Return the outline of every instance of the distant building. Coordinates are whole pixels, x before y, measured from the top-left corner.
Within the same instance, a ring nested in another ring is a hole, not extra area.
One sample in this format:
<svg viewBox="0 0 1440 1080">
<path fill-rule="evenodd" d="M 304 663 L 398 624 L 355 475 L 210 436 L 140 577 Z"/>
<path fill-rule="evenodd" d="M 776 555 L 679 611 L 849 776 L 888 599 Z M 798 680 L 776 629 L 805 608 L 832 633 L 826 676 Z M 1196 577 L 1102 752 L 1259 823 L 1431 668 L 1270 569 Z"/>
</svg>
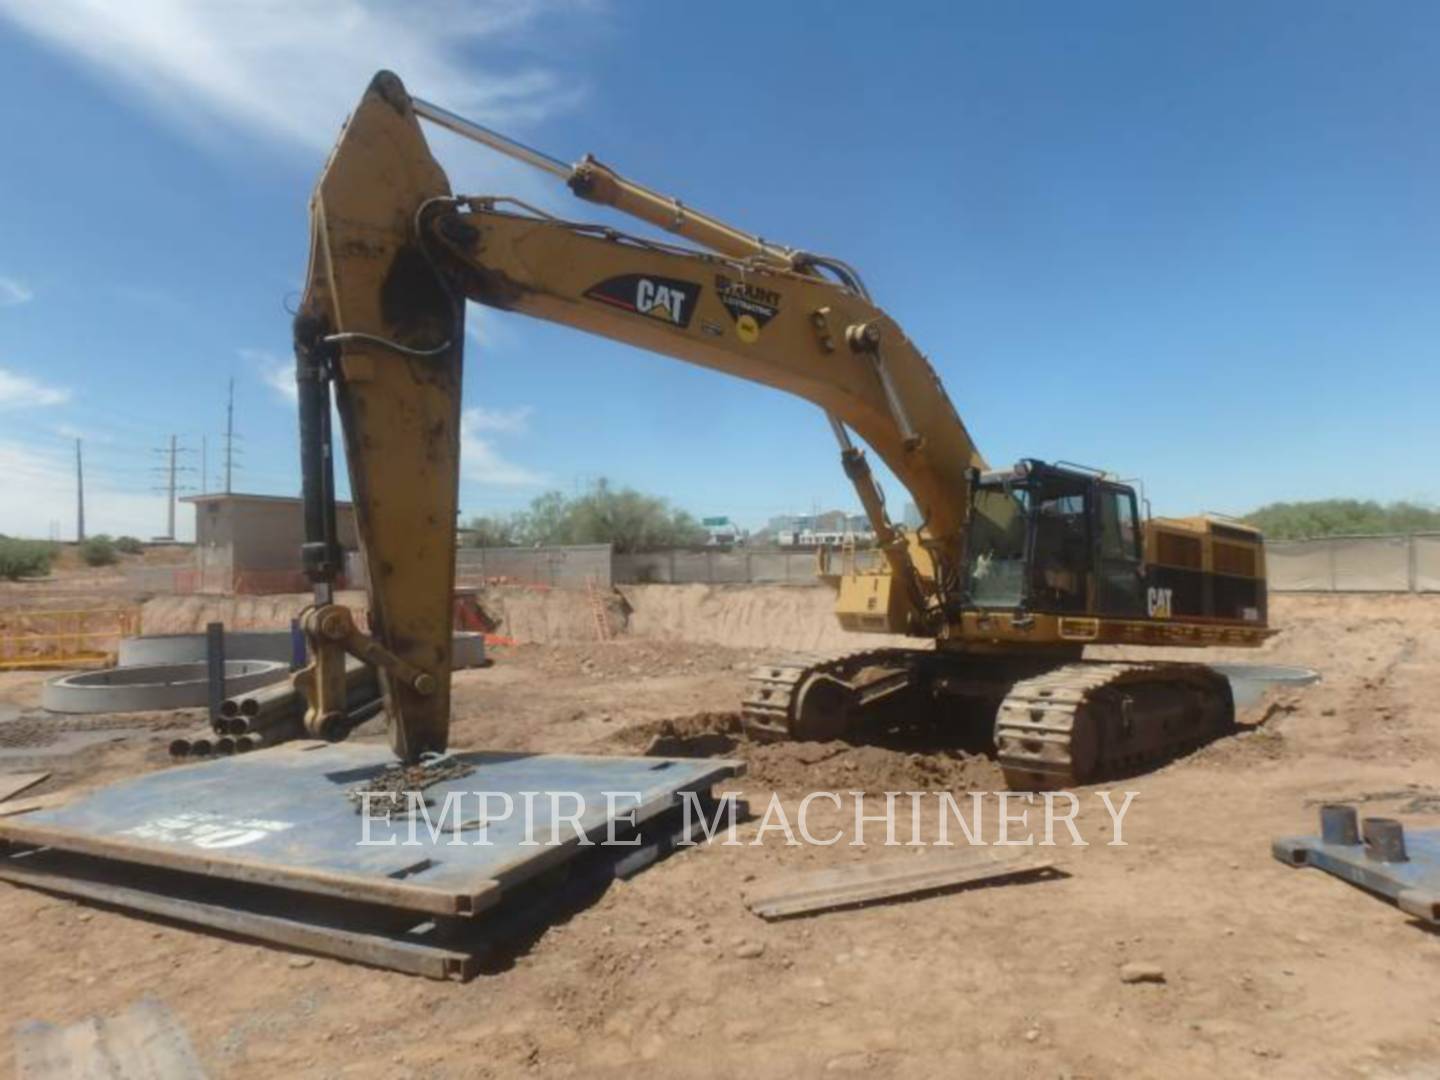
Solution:
<svg viewBox="0 0 1440 1080">
<path fill-rule="evenodd" d="M 741 529 L 726 516 L 702 517 L 701 524 L 707 535 L 706 546 L 719 547 L 732 547 L 743 541 L 744 535 Z"/>
<path fill-rule="evenodd" d="M 209 494 L 186 497 L 182 500 L 196 507 L 196 567 L 201 591 L 259 593 L 302 591 L 308 587 L 301 563 L 301 546 L 304 540 L 303 500 L 292 497 L 239 494 Z M 358 549 L 354 507 L 342 501 L 337 504 L 337 540 L 346 552 Z"/>
<path fill-rule="evenodd" d="M 766 528 L 778 546 L 790 548 L 842 547 L 848 542 L 860 547 L 874 545 L 875 536 L 868 519 L 862 514 L 851 514 L 838 510 L 808 515 L 782 515 L 771 519 Z"/>
</svg>

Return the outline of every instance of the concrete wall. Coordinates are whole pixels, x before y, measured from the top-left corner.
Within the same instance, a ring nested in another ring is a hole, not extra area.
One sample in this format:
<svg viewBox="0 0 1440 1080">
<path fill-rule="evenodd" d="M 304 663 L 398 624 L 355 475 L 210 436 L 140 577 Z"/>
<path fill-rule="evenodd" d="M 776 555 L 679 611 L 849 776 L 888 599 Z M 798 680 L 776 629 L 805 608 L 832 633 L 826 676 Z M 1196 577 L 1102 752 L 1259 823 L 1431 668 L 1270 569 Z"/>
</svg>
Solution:
<svg viewBox="0 0 1440 1080">
<path fill-rule="evenodd" d="M 303 504 L 298 500 L 238 495 L 220 498 L 206 498 L 194 501 L 196 516 L 195 578 L 190 591 L 213 593 L 236 591 L 272 592 L 302 586 L 300 548 L 304 538 Z M 337 530 L 341 547 L 350 551 L 358 546 L 354 507 L 343 503 L 337 507 Z"/>
<path fill-rule="evenodd" d="M 201 581 L 231 582 L 234 570 L 234 548 L 231 541 L 232 529 L 229 503 L 214 501 L 195 504 L 196 543 L 195 548 L 196 570 Z"/>
<path fill-rule="evenodd" d="M 617 584 L 637 584 L 654 583 L 677 584 L 774 583 L 783 584 L 814 584 L 817 576 L 817 558 L 814 552 L 740 551 L 697 551 L 674 550 L 639 554 L 619 554 L 614 556 L 613 579 Z"/>
<path fill-rule="evenodd" d="M 612 583 L 612 547 L 608 544 L 531 548 L 457 548 L 456 585 L 479 585 L 489 582 L 537 584 L 563 588 L 583 588 L 591 580 L 599 587 L 608 589 Z"/>
<path fill-rule="evenodd" d="M 226 524 L 233 550 L 233 569 L 237 572 L 300 569 L 300 548 L 304 540 L 303 506 L 297 502 L 248 501 L 243 499 L 228 503 Z M 338 540 L 343 549 L 353 549 L 358 546 L 354 510 L 347 505 L 337 509 Z"/>
<path fill-rule="evenodd" d="M 1269 587 L 1276 592 L 1291 591 L 1440 592 L 1440 534 L 1418 534 L 1407 536 L 1329 537 L 1297 541 L 1267 541 L 1266 550 Z"/>
<path fill-rule="evenodd" d="M 592 580 L 598 587 L 638 584 L 815 584 L 818 566 L 814 552 L 677 550 L 638 554 L 613 554 L 609 544 L 547 548 L 457 549 L 457 586 L 508 583 L 579 589 Z M 1271 591 L 1397 591 L 1440 592 L 1440 533 L 1409 536 L 1345 537 L 1298 541 L 1272 541 L 1265 544 Z M 142 568 L 155 579 L 146 585 L 158 592 L 229 592 L 242 577 L 263 584 L 267 575 L 299 574 L 298 550 L 302 532 L 298 515 L 248 513 L 238 529 L 225 520 L 222 508 L 213 524 L 197 526 L 196 569 Z M 365 587 L 358 553 L 347 558 L 347 577 L 354 588 Z M 347 514 L 341 532 L 347 542 L 353 542 L 353 517 Z M 275 587 L 256 587 L 238 591 L 266 592 L 295 591 Z M 249 570 L 236 566 L 236 553 L 243 551 Z M 304 589 L 297 576 L 295 589 Z"/>
</svg>

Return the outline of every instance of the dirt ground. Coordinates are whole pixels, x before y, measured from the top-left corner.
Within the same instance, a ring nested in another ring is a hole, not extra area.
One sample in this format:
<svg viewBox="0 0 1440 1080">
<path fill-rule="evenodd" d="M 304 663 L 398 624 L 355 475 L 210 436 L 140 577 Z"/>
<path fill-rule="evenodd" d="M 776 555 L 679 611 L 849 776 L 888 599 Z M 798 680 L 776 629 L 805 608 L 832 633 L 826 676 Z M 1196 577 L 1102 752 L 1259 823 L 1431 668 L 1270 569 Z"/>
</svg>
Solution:
<svg viewBox="0 0 1440 1080">
<path fill-rule="evenodd" d="M 114 1014 L 149 993 L 182 1019 L 212 1077 L 821 1076 L 1173 1077 L 1177 1076 L 1412 1077 L 1440 1075 L 1440 937 L 1393 907 L 1315 871 L 1285 869 L 1269 855 L 1272 837 L 1314 831 L 1317 799 L 1366 799 L 1366 812 L 1398 812 L 1410 825 L 1436 826 L 1440 725 L 1430 708 L 1440 688 L 1440 596 L 1280 597 L 1273 599 L 1272 621 L 1284 631 L 1261 652 L 1231 651 L 1224 658 L 1316 666 L 1323 682 L 1275 696 L 1250 711 L 1246 731 L 1152 774 L 1109 787 L 1138 792 L 1124 823 L 1125 846 L 1108 846 L 1110 822 L 1093 791 L 1081 789 L 1079 827 L 1091 846 L 1047 848 L 1063 876 L 775 923 L 762 922 L 743 907 L 744 894 L 786 870 L 908 855 L 912 848 L 786 846 L 772 833 L 763 846 L 709 844 L 671 856 L 547 932 L 511 962 L 464 985 L 433 982 L 198 933 L 0 885 L 5 937 L 0 1025 Z M 751 772 L 732 786 L 761 808 L 775 791 L 792 814 L 806 791 L 989 791 L 1001 782 L 993 762 L 958 745 L 927 754 L 874 746 L 751 746 L 735 729 L 735 708 L 747 673 L 767 643 L 720 645 L 664 629 L 647 635 L 641 619 L 613 643 L 562 640 L 497 649 L 495 666 L 457 674 L 453 741 L 458 747 L 604 753 L 706 753 L 747 759 Z M 43 674 L 0 675 L 0 771 L 53 770 L 39 793 L 169 766 L 164 742 L 194 718 L 175 714 L 41 723 L 16 715 L 36 705 Z M 1130 961 L 1158 966 L 1164 982 L 1128 984 L 1119 975 Z M 823 804 L 811 823 L 817 835 L 846 823 Z"/>
</svg>

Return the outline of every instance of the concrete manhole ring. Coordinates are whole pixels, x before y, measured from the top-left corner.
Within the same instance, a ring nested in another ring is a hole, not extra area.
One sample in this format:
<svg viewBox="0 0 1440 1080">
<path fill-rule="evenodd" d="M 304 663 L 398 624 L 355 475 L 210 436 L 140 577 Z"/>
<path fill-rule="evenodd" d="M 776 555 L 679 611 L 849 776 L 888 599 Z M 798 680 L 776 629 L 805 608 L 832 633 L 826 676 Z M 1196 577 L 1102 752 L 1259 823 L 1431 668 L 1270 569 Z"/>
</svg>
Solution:
<svg viewBox="0 0 1440 1080">
<path fill-rule="evenodd" d="M 42 706 L 49 711 L 64 713 L 97 713 L 160 710 L 206 706 L 209 696 L 208 672 L 206 663 L 183 663 L 136 666 L 70 674 L 50 680 L 42 690 Z M 224 696 L 229 697 L 237 693 L 279 681 L 289 674 L 289 665 L 283 662 L 260 660 L 226 661 Z"/>
<path fill-rule="evenodd" d="M 144 635 L 122 639 L 119 645 L 117 664 L 122 667 L 200 663 L 207 659 L 207 635 L 203 633 Z M 289 662 L 292 654 L 291 632 L 287 629 L 227 631 L 224 636 L 224 650 L 227 658 L 239 660 L 264 660 Z"/>
</svg>

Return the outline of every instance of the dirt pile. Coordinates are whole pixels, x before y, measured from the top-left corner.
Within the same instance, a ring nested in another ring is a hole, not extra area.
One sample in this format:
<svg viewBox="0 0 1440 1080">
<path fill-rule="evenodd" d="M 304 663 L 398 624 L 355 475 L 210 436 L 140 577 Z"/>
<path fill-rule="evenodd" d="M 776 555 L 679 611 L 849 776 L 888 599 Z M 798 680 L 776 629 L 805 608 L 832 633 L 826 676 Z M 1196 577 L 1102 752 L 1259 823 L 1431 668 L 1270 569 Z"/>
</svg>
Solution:
<svg viewBox="0 0 1440 1080">
<path fill-rule="evenodd" d="M 497 661 L 516 656 L 529 667 L 556 676 L 582 676 L 594 679 L 619 681 L 680 675 L 691 676 L 722 672 L 740 672 L 746 675 L 765 660 L 765 654 L 758 650 L 719 650 L 683 641 L 642 641 L 624 640 L 616 642 L 597 642 L 566 645 L 518 645 L 511 648 L 499 647 L 493 651 Z"/>
<path fill-rule="evenodd" d="M 999 767 L 987 756 L 956 748 L 930 748 L 922 753 L 904 746 L 856 745 L 842 741 L 764 744 L 746 738 L 739 713 L 708 711 L 637 725 L 616 734 L 613 741 L 628 750 L 656 756 L 736 758 L 747 762 L 749 783 L 785 792 L 820 790 L 833 791 L 863 790 L 873 792 L 1003 790 L 1005 785 Z"/>
<path fill-rule="evenodd" d="M 142 605 L 141 632 L 145 634 L 202 633 L 210 622 L 223 622 L 228 629 L 277 629 L 287 627 L 314 598 L 308 593 L 255 596 L 172 595 L 154 597 Z M 365 595 L 359 592 L 341 592 L 336 599 L 357 611 L 366 610 Z"/>
<path fill-rule="evenodd" d="M 946 750 L 921 753 L 873 745 L 854 745 L 842 742 L 757 745 L 747 757 L 753 782 L 783 792 L 819 790 L 879 792 L 1005 790 L 1003 775 L 993 759 L 961 750 Z"/>
<path fill-rule="evenodd" d="M 521 586 L 493 586 L 480 592 L 480 601 L 488 613 L 500 619 L 498 634 L 523 644 L 552 644 L 599 641 L 599 632 L 587 593 L 580 590 L 537 588 Z M 601 597 L 611 635 L 625 634 L 628 615 L 626 604 L 617 593 L 602 593 Z"/>
<path fill-rule="evenodd" d="M 888 635 L 852 634 L 841 630 L 833 614 L 834 592 L 821 586 L 778 586 L 756 585 L 719 586 L 693 585 L 625 585 L 603 596 L 612 635 L 663 642 L 681 641 L 743 649 L 764 649 L 810 652 L 839 652 L 898 642 Z M 499 632 L 521 643 L 548 644 L 596 641 L 599 635 L 587 595 L 583 591 L 500 586 L 487 589 L 481 598 L 488 611 L 503 618 Z"/>
<path fill-rule="evenodd" d="M 834 593 L 823 586 L 781 586 L 635 585 L 604 593 L 601 599 L 611 636 L 667 642 L 681 641 L 735 648 L 831 653 L 903 643 L 924 646 L 920 640 L 872 634 L 852 634 L 841 629 L 833 613 Z M 497 633 L 521 644 L 564 644 L 599 641 L 600 635 L 588 596 L 584 591 L 496 585 L 483 591 L 480 598 L 487 611 L 501 620 Z M 221 621 L 235 630 L 285 627 L 311 599 L 306 593 L 265 596 L 161 596 L 144 603 L 143 633 L 199 633 L 210 621 Z M 339 600 L 360 611 L 366 607 L 363 593 L 343 593 Z"/>
<path fill-rule="evenodd" d="M 814 652 L 850 651 L 910 640 L 887 635 L 850 633 L 841 629 L 833 613 L 834 592 L 822 586 L 795 586 L 763 585 L 717 586 L 695 585 L 629 585 L 619 589 L 631 608 L 627 632 L 636 637 L 686 640 L 740 648 L 764 648 Z"/>
</svg>

